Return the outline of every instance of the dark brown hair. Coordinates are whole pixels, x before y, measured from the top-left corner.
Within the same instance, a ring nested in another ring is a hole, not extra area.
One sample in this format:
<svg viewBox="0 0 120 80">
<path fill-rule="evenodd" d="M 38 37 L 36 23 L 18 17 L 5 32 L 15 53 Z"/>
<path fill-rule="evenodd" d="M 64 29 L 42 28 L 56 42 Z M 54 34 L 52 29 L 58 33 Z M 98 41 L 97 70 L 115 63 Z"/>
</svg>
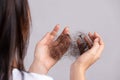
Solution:
<svg viewBox="0 0 120 80">
<path fill-rule="evenodd" d="M 30 14 L 28 2 L 27 0 L 0 0 L 0 80 L 9 80 L 10 78 L 11 73 L 12 75 L 12 67 L 13 61 L 16 57 L 17 64 L 17 68 L 20 70 L 24 70 L 23 60 L 24 60 L 25 55 L 28 42 L 29 35 L 30 19 Z"/>
<path fill-rule="evenodd" d="M 83 54 L 85 52 L 88 50 L 93 46 L 93 43 L 92 40 L 89 38 L 89 36 L 87 36 L 88 35 L 82 32 L 77 32 L 77 34 L 75 34 L 74 36 L 72 36 L 71 44 L 68 53 L 69 56 L 74 56 L 74 57 L 77 57 Z M 88 43 L 88 42 L 90 42 Z M 91 43 L 89 44 L 89 43 Z"/>
<path fill-rule="evenodd" d="M 58 60 L 66 53 L 70 46 L 71 40 L 70 35 L 68 34 L 63 34 L 59 36 L 56 41 L 54 41 L 52 45 L 48 46 L 50 47 L 50 55 L 53 59 Z"/>
<path fill-rule="evenodd" d="M 53 59 L 58 60 L 68 51 L 69 52 L 65 55 L 67 56 L 72 56 L 76 58 L 81 55 L 86 51 L 90 49 L 92 47 L 93 43 L 91 39 L 86 34 L 82 32 L 79 32 L 73 36 L 69 34 L 60 35 L 56 41 L 52 43 L 54 44 L 50 45 L 50 55 Z"/>
</svg>

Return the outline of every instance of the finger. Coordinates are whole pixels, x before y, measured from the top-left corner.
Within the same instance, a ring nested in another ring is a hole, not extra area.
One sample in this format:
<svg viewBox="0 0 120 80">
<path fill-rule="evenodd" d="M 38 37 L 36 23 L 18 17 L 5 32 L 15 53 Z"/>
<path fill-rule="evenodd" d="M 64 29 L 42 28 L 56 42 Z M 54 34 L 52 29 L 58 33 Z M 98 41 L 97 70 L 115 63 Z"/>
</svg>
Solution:
<svg viewBox="0 0 120 80">
<path fill-rule="evenodd" d="M 51 32 L 52 33 L 50 33 L 52 37 L 53 35 L 53 38 L 56 36 L 59 30 L 60 26 L 58 23 Z"/>
<path fill-rule="evenodd" d="M 100 45 L 100 46 L 97 52 L 96 57 L 97 58 L 99 58 L 101 55 L 103 51 L 104 47 L 104 45 Z"/>
<path fill-rule="evenodd" d="M 56 40 L 53 44 L 53 46 L 51 52 L 51 57 L 52 55 L 55 60 L 59 60 L 65 53 L 68 49 L 70 45 L 71 40 L 69 36 L 70 35 L 65 34 L 67 35 L 64 34 L 63 36 L 59 37 L 60 41 L 59 44 Z"/>
<path fill-rule="evenodd" d="M 44 43 L 49 42 L 50 32 L 47 32 L 44 36 L 40 41 L 40 42 Z"/>
<path fill-rule="evenodd" d="M 89 40 L 87 36 L 85 36 L 84 39 L 88 45 L 89 49 L 93 46 L 92 42 Z"/>
<path fill-rule="evenodd" d="M 80 55 L 85 52 L 85 50 L 87 46 L 85 43 L 81 43 L 80 38 L 79 40 L 78 38 L 77 43 L 80 53 Z"/>
<path fill-rule="evenodd" d="M 69 35 L 70 32 L 69 33 L 69 28 L 67 27 L 65 27 L 63 31 L 60 35 L 56 40 L 58 43 L 66 36 L 63 35 Z M 71 36 L 69 36 L 69 37 L 70 37 Z"/>
<path fill-rule="evenodd" d="M 96 38 L 97 37 L 100 38 L 100 42 L 99 40 L 100 45 L 104 45 L 103 39 L 102 38 L 99 34 L 95 32 L 94 34 Z"/>
<path fill-rule="evenodd" d="M 67 27 L 66 26 L 61 34 L 69 34 L 70 32 L 69 33 L 69 28 Z"/>
<path fill-rule="evenodd" d="M 96 55 L 97 51 L 99 48 L 100 47 L 99 42 L 99 38 L 97 38 L 94 40 L 93 47 L 89 50 L 92 55 Z"/>
<path fill-rule="evenodd" d="M 81 42 L 79 38 L 77 41 L 78 46 L 79 45 L 80 45 Z"/>
<path fill-rule="evenodd" d="M 56 25 L 52 32 L 47 32 L 43 38 L 42 38 L 41 42 L 44 43 L 48 43 L 52 42 L 52 41 L 57 34 L 58 31 L 60 27 L 59 25 L 60 24 Z"/>
<path fill-rule="evenodd" d="M 99 44 L 100 44 L 99 48 L 97 52 L 97 55 L 95 55 L 99 58 L 102 53 L 102 52 L 104 48 L 104 43 L 101 36 L 97 33 L 95 33 L 95 35 L 100 37 L 100 39 Z"/>
<path fill-rule="evenodd" d="M 92 41 L 93 42 L 94 41 L 94 37 L 92 33 L 90 32 L 89 31 L 88 35 Z"/>
</svg>

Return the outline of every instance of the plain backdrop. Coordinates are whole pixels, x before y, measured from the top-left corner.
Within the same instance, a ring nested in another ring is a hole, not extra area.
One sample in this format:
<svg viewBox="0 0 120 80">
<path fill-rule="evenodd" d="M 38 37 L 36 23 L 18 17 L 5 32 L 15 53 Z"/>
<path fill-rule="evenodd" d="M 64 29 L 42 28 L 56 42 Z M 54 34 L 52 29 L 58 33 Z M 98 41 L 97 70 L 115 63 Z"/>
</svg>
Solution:
<svg viewBox="0 0 120 80">
<path fill-rule="evenodd" d="M 64 27 L 67 25 L 69 26 L 71 34 L 73 34 L 77 32 L 77 31 L 81 31 L 86 33 L 89 32 L 97 32 L 103 37 L 105 44 L 105 49 L 99 61 L 90 67 L 86 74 L 87 80 L 120 80 L 120 33 L 120 0 L 27 0 L 29 1 L 32 19 L 31 33 L 29 46 L 28 49 L 27 55 L 25 61 L 25 66 L 27 70 L 31 64 L 33 60 L 34 51 L 36 43 L 48 32 L 51 31 L 56 24 L 60 24 L 61 26 L 59 33 L 60 34 Z M 50 70 L 48 75 L 52 76 L 54 79 L 55 80 L 70 80 L 69 78 L 70 66 L 74 59 L 70 57 L 64 57 Z"/>
</svg>

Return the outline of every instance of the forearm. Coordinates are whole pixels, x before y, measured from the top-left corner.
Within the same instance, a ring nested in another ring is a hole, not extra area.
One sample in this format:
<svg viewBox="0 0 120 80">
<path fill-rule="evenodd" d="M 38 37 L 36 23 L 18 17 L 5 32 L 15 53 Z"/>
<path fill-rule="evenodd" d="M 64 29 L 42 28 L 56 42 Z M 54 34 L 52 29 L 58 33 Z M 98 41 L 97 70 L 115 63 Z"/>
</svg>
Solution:
<svg viewBox="0 0 120 80">
<path fill-rule="evenodd" d="M 29 72 L 31 72 L 39 74 L 47 74 L 48 72 L 48 70 L 44 63 L 42 63 L 36 60 L 34 60 L 29 69 Z"/>
<path fill-rule="evenodd" d="M 85 74 L 84 73 L 80 71 L 79 73 L 79 71 L 76 73 L 72 73 L 71 78 L 70 76 L 70 80 L 87 80 L 85 78 Z"/>
<path fill-rule="evenodd" d="M 71 66 L 70 75 L 70 80 L 86 80 L 85 77 L 85 71 L 81 68 L 75 65 L 73 65 Z"/>
</svg>

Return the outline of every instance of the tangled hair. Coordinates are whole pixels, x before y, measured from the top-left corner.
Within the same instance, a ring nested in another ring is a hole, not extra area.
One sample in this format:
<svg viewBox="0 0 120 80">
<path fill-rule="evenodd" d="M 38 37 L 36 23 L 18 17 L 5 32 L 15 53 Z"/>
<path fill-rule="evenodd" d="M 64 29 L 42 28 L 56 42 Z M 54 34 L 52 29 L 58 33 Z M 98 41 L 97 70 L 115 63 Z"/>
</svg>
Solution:
<svg viewBox="0 0 120 80">
<path fill-rule="evenodd" d="M 88 50 L 93 46 L 92 40 L 84 33 L 82 32 L 78 32 L 77 34 L 72 37 L 71 43 L 70 47 L 68 51 L 68 55 L 71 56 L 77 57 L 81 55 Z M 87 42 L 89 41 L 91 44 L 91 45 Z"/>
<path fill-rule="evenodd" d="M 77 33 L 77 34 L 73 36 L 68 34 L 60 35 L 56 41 L 52 43 L 54 44 L 50 45 L 50 55 L 53 59 L 58 60 L 68 51 L 69 52 L 65 55 L 70 56 L 72 56 L 77 58 L 77 57 L 81 55 L 92 47 L 93 44 L 91 39 L 84 33 L 80 32 Z"/>
<path fill-rule="evenodd" d="M 17 68 L 20 70 L 24 70 L 23 60 L 24 60 L 25 55 L 28 42 L 29 34 L 30 18 L 30 14 L 28 2 L 27 0 L 0 0 L 0 80 L 11 80 L 12 68 L 14 67 L 12 67 L 14 59 L 16 59 L 17 64 Z"/>
<path fill-rule="evenodd" d="M 66 53 L 70 46 L 71 40 L 70 35 L 66 34 L 62 34 L 64 35 L 60 35 L 56 41 L 51 45 L 50 46 L 50 55 L 53 59 L 58 60 Z"/>
</svg>

